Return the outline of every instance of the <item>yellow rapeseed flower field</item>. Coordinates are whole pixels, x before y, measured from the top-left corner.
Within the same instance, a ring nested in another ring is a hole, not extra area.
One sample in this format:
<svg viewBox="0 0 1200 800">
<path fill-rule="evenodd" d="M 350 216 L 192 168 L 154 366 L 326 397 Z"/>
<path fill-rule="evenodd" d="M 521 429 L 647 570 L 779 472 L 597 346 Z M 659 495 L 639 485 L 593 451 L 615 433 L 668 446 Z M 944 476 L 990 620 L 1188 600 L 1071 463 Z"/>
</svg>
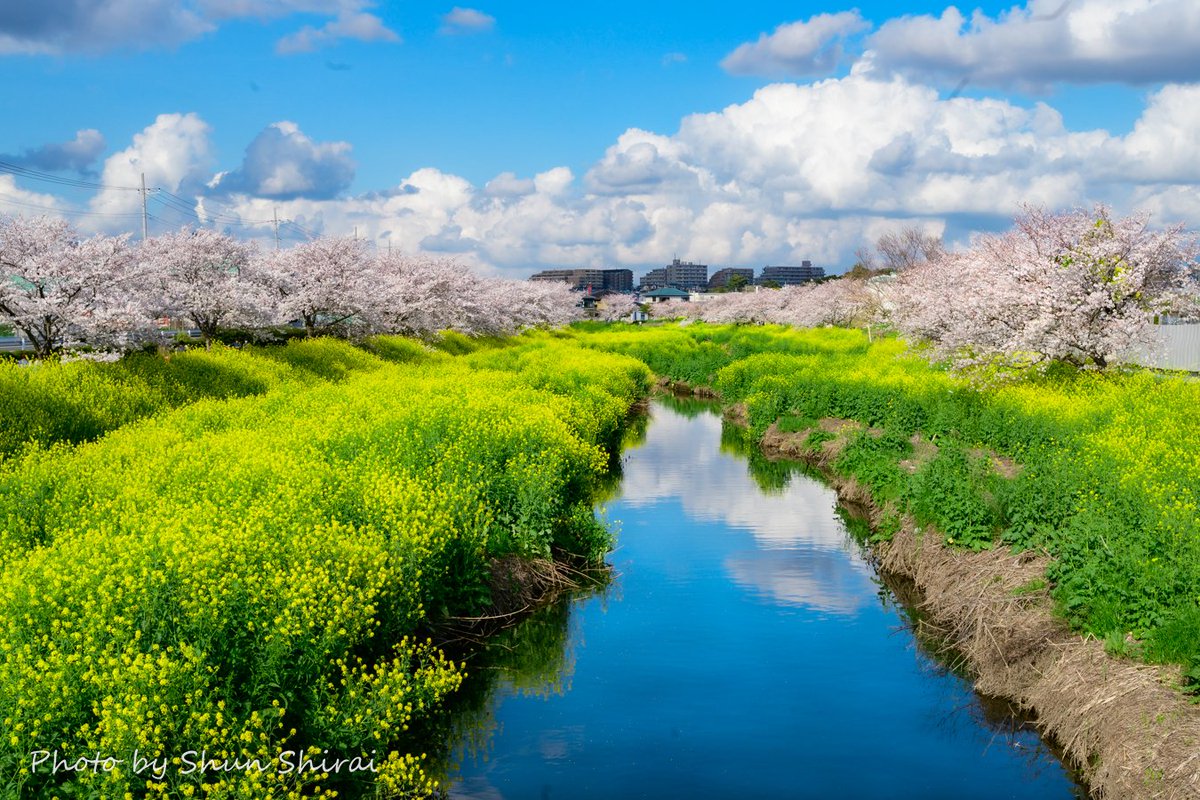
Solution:
<svg viewBox="0 0 1200 800">
<path fill-rule="evenodd" d="M 206 798 L 332 796 L 346 776 L 372 781 L 381 797 L 419 795 L 432 789 L 420 757 L 404 748 L 407 728 L 461 684 L 463 669 L 413 633 L 429 618 L 478 602 L 488 559 L 510 553 L 542 557 L 563 549 L 592 560 L 603 556 L 608 536 L 590 515 L 591 496 L 628 407 L 649 388 L 649 372 L 642 363 L 545 336 L 528 336 L 508 346 L 454 358 L 394 341 L 377 343 L 379 357 L 339 342 L 304 343 L 272 352 L 215 351 L 195 357 L 214 372 L 262 380 L 215 396 L 151 400 L 85 436 L 33 435 L 0 464 L 0 771 L 3 796 L 50 797 L 72 790 L 95 797 L 202 796 Z M 87 372 L 108 407 L 120 406 L 120 379 Z M 132 397 L 149 397 L 148 383 L 126 382 Z M 74 403 L 87 406 L 88 385 L 75 385 Z"/>
</svg>

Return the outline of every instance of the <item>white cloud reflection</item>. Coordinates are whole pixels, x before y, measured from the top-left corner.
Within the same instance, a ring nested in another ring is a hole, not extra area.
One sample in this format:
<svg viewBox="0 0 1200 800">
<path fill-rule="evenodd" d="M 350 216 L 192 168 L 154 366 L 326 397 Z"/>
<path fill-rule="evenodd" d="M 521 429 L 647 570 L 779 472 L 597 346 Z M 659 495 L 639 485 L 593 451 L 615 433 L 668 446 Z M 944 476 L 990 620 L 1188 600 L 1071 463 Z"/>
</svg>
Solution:
<svg viewBox="0 0 1200 800">
<path fill-rule="evenodd" d="M 690 419 L 655 404 L 645 444 L 627 454 L 624 471 L 622 503 L 639 509 L 664 501 L 679 500 L 689 521 L 721 523 L 750 533 L 759 550 L 735 554 L 725 560 L 725 569 L 734 582 L 784 605 L 812 608 L 826 613 L 852 615 L 875 595 L 871 570 L 835 512 L 836 494 L 822 483 L 797 475 L 780 491 L 767 494 L 755 482 L 744 459 L 720 451 L 721 419 L 709 413 Z"/>
</svg>

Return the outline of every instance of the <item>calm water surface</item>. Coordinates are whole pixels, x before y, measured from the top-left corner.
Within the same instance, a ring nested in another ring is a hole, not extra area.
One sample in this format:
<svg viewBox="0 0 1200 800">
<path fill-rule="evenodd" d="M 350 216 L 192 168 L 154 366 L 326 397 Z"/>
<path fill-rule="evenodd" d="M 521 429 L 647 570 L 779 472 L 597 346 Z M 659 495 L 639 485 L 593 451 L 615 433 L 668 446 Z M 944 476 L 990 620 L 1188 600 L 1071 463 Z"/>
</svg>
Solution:
<svg viewBox="0 0 1200 800">
<path fill-rule="evenodd" d="M 620 488 L 602 512 L 619 526 L 618 550 L 610 558 L 619 574 L 607 590 L 554 605 L 509 634 L 474 668 L 489 680 L 476 708 L 458 724 L 453 797 L 478 799 L 755 798 L 1066 798 L 1084 795 L 1038 738 L 923 651 L 839 516 L 833 491 L 807 476 L 785 473 L 722 448 L 722 420 L 709 410 L 654 403 L 643 443 L 626 450 Z"/>
</svg>

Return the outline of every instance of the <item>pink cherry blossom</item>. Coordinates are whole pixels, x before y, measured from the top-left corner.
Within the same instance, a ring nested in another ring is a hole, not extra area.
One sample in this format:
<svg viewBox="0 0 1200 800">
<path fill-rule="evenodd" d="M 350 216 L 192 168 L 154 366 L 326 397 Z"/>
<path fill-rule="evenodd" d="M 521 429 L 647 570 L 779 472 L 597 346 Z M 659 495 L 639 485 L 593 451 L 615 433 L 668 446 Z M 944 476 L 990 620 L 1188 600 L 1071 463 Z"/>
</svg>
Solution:
<svg viewBox="0 0 1200 800">
<path fill-rule="evenodd" d="M 279 322 L 301 321 L 309 336 L 367 326 L 366 310 L 377 287 L 375 264 L 368 254 L 364 242 L 350 237 L 323 237 L 279 251 L 268 251 L 258 260 L 259 279 L 267 286 L 274 300 L 274 318 Z"/>
<path fill-rule="evenodd" d="M 95 236 L 84 240 L 68 223 L 48 217 L 0 217 L 0 321 L 12 325 L 32 343 L 38 356 L 45 356 L 73 340 L 102 346 L 145 329 L 146 315 L 138 300 L 135 265 L 126 237 Z"/>
<path fill-rule="evenodd" d="M 1041 367 L 1056 361 L 1102 370 L 1135 345 L 1147 343 L 1154 315 L 1166 310 L 1193 285 L 1197 242 L 1179 226 L 1152 231 L 1144 214 L 1114 220 L 1106 206 L 1057 214 L 1029 208 L 1012 230 L 1004 234 L 978 236 L 968 250 L 942 254 L 901 274 L 889 290 L 890 319 L 904 335 L 933 343 L 935 356 L 952 358 L 959 366 L 990 364 L 1012 368 Z"/>
<path fill-rule="evenodd" d="M 138 256 L 149 280 L 146 285 L 146 305 L 164 315 L 191 320 L 206 341 L 210 341 L 222 327 L 259 324 L 269 319 L 272 300 L 262 276 L 254 268 L 255 247 L 213 230 L 185 228 L 178 232 L 151 238 L 139 245 Z"/>
</svg>

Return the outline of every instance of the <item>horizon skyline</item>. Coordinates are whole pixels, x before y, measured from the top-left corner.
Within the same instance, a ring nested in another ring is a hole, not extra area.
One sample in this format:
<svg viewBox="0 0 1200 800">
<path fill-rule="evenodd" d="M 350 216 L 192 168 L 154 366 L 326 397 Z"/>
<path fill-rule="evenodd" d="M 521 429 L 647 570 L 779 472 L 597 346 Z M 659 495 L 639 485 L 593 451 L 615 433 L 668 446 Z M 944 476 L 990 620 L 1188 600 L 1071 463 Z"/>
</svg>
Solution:
<svg viewBox="0 0 1200 800">
<path fill-rule="evenodd" d="M 536 282 L 569 283 L 573 291 L 583 291 L 587 294 L 638 293 L 647 287 L 651 289 L 675 288 L 695 292 L 703 292 L 716 288 L 727 288 L 729 281 L 735 274 L 748 273 L 746 285 L 766 286 L 772 282 L 775 289 L 785 285 L 795 285 L 839 277 L 844 273 L 830 273 L 822 267 L 813 265 L 810 259 L 803 259 L 797 264 L 765 264 L 760 268 L 756 266 L 725 266 L 685 261 L 675 258 L 671 262 L 663 266 L 643 270 L 630 267 L 590 267 L 544 268 L 530 275 L 527 280 Z M 688 281 L 667 279 L 672 267 L 704 267 L 704 286 L 687 286 Z M 626 273 L 627 280 L 612 280 L 620 286 L 610 286 L 610 273 Z M 724 273 L 725 281 L 712 285 Z M 784 271 L 794 271 L 789 278 Z M 892 271 L 887 267 L 879 274 Z M 775 270 L 768 276 L 768 270 Z"/>
</svg>

